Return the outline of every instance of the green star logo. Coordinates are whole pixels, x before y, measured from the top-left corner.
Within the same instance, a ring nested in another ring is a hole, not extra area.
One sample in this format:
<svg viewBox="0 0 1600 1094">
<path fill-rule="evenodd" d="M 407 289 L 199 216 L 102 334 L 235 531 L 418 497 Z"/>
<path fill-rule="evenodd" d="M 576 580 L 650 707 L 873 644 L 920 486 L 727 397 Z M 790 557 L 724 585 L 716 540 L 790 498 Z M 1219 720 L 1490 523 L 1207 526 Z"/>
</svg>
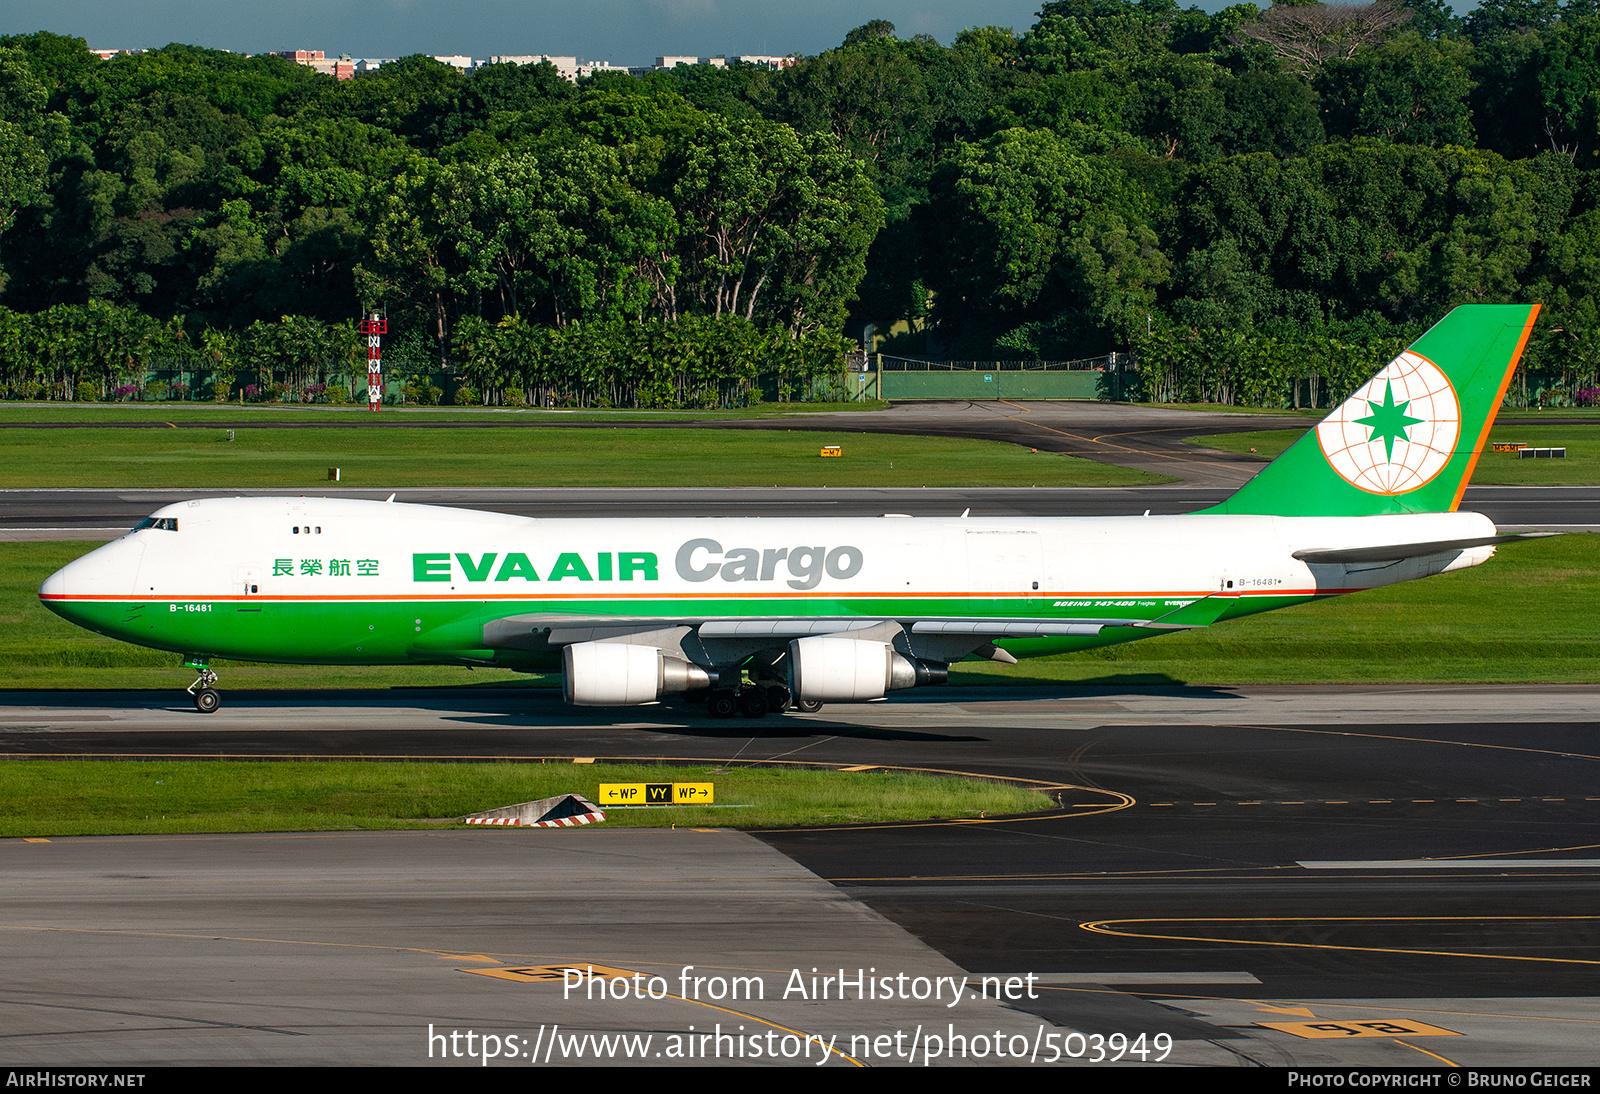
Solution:
<svg viewBox="0 0 1600 1094">
<path fill-rule="evenodd" d="M 1395 404 L 1393 397 L 1392 383 L 1386 383 L 1385 399 L 1382 405 L 1367 399 L 1371 413 L 1366 417 L 1356 420 L 1355 424 L 1368 426 L 1373 431 L 1368 439 L 1368 444 L 1381 437 L 1384 441 L 1386 450 L 1386 461 L 1393 462 L 1393 446 L 1396 440 L 1409 440 L 1405 430 L 1411 425 L 1422 423 L 1425 419 L 1410 416 L 1405 413 L 1410 401 Z"/>
</svg>

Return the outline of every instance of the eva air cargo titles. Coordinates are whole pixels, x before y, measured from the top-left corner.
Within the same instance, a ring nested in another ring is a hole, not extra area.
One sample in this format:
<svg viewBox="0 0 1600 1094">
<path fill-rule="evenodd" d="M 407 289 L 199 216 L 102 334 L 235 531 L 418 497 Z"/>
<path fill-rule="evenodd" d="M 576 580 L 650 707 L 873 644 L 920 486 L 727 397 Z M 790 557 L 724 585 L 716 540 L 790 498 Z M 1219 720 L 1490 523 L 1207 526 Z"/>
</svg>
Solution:
<svg viewBox="0 0 1600 1094">
<path fill-rule="evenodd" d="M 893 690 L 943 682 L 950 663 L 971 657 L 1002 661 L 1126 642 L 1483 563 L 1503 539 L 1486 517 L 1457 509 L 1538 310 L 1536 306 L 1462 306 L 1448 315 L 1227 501 L 1194 515 L 1086 518 L 535 519 L 449 508 L 339 499 L 207 498 L 164 507 L 128 534 L 57 571 L 39 589 L 46 607 L 104 635 L 182 655 L 200 674 L 190 691 L 202 712 L 220 705 L 212 659 L 314 664 L 449 664 L 563 672 L 569 702 L 597 706 L 697 700 L 722 717 L 881 698 Z"/>
<path fill-rule="evenodd" d="M 719 578 L 727 582 L 769 582 L 785 579 L 791 589 L 814 589 L 825 574 L 841 580 L 854 577 L 862 569 L 862 550 L 852 546 L 831 548 L 804 545 L 787 548 L 733 548 L 725 551 L 716 539 L 696 538 L 681 545 L 674 554 L 676 574 L 687 582 L 704 582 Z M 466 552 L 413 554 L 413 575 L 415 582 L 463 580 L 473 582 L 503 582 L 511 580 L 539 581 L 538 568 L 525 552 L 510 552 L 502 556 L 492 551 L 476 558 Z M 582 581 L 658 581 L 660 557 L 654 552 L 602 552 L 589 556 L 576 552 L 561 552 L 546 571 L 549 582 L 571 579 Z"/>
</svg>

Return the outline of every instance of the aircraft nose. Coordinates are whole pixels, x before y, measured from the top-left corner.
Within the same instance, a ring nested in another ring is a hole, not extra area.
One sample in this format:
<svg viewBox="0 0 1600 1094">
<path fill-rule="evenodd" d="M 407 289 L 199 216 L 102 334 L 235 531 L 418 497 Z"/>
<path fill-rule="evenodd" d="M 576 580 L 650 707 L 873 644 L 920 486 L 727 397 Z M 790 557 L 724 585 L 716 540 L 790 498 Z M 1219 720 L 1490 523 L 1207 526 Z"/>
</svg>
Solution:
<svg viewBox="0 0 1600 1094">
<path fill-rule="evenodd" d="M 39 597 L 46 606 L 60 614 L 67 614 L 76 603 L 107 597 L 123 597 L 135 591 L 138 572 L 143 553 L 143 546 L 124 537 L 69 563 L 49 576 L 39 587 Z"/>
<path fill-rule="evenodd" d="M 68 595 L 68 585 L 66 575 L 68 569 L 64 567 L 46 578 L 38 590 L 41 600 Z"/>
<path fill-rule="evenodd" d="M 47 577 L 39 588 L 38 595 L 43 605 L 52 612 L 74 623 L 79 623 L 78 613 L 74 612 L 71 591 L 74 584 L 69 578 L 69 573 L 77 563 L 71 563 Z"/>
</svg>

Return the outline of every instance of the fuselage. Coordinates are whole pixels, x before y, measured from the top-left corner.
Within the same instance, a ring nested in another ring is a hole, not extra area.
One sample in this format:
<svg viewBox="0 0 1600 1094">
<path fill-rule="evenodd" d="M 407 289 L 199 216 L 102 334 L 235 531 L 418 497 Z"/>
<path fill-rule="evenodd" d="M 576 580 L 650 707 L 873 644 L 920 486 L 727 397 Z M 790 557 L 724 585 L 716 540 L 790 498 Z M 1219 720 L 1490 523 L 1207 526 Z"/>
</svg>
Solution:
<svg viewBox="0 0 1600 1094">
<path fill-rule="evenodd" d="M 1120 621 L 1096 633 L 1004 638 L 994 644 L 1019 656 L 1104 645 L 1477 564 L 1494 552 L 1488 545 L 1382 564 L 1313 565 L 1294 559 L 1294 552 L 1493 537 L 1493 523 L 1477 513 L 1436 513 L 1355 517 L 1183 516 L 1012 519 L 856 518 L 537 519 L 450 508 L 341 499 L 235 498 L 188 501 L 159 510 L 140 528 L 64 567 L 45 582 L 39 596 L 56 613 L 110 637 L 191 656 L 315 664 L 455 663 L 549 670 L 560 661 L 549 650 L 504 648 L 491 640 L 495 624 L 510 617 L 663 619 L 687 623 L 772 619 Z"/>
</svg>

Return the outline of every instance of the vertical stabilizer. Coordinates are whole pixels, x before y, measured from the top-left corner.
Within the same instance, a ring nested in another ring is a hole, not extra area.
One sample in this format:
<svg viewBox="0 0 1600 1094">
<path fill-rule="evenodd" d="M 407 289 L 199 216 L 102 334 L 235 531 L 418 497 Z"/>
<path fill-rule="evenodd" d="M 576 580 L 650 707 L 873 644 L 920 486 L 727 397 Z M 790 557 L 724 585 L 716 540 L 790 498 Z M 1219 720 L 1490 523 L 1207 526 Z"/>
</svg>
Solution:
<svg viewBox="0 0 1600 1094">
<path fill-rule="evenodd" d="M 1461 500 L 1536 318 L 1540 305 L 1470 305 L 1457 307 L 1229 499 L 1207 512 L 1291 516 L 1344 516 L 1454 511 Z"/>
</svg>

